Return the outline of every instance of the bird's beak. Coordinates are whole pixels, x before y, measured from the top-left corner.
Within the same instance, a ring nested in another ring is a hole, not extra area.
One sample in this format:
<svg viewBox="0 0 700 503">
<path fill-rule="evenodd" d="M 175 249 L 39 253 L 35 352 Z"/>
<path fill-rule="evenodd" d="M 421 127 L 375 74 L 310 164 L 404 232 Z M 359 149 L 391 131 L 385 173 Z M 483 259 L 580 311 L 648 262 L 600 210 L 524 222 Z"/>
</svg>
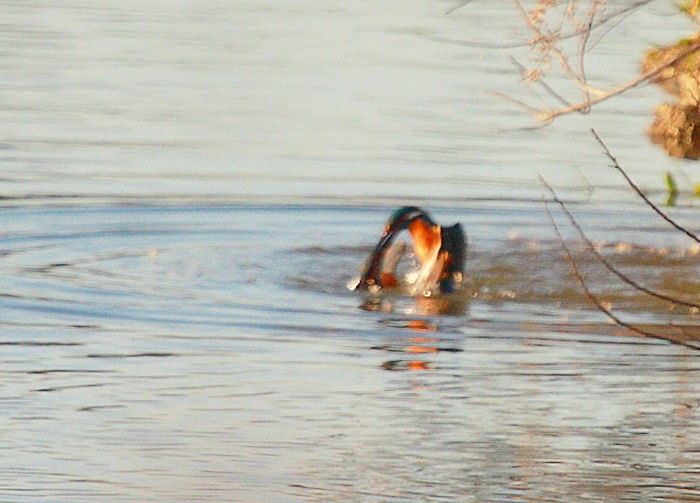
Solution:
<svg viewBox="0 0 700 503">
<path fill-rule="evenodd" d="M 397 232 L 401 228 L 388 226 L 387 229 L 375 247 L 366 264 L 360 279 L 353 289 L 362 288 L 370 288 L 374 286 L 381 287 L 379 276 L 382 271 L 382 261 L 384 257 L 385 250 L 390 246 Z"/>
<path fill-rule="evenodd" d="M 381 255 L 383 252 L 390 244 L 397 232 L 396 230 L 388 226 L 384 234 L 380 239 L 371 255 L 371 261 L 377 258 L 381 258 Z"/>
</svg>

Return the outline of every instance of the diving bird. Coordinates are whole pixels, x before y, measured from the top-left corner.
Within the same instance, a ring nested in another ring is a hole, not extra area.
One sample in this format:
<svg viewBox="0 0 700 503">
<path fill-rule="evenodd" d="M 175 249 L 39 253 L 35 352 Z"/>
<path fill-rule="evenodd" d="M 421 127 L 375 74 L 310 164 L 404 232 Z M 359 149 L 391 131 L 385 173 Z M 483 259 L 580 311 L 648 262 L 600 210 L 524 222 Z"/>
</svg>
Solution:
<svg viewBox="0 0 700 503">
<path fill-rule="evenodd" d="M 414 206 L 405 206 L 395 211 L 388 220 L 384 233 L 370 256 L 354 289 L 363 289 L 378 293 L 382 288 L 398 287 L 398 281 L 394 275 L 394 268 L 399 259 L 403 249 L 399 249 L 397 258 L 396 246 L 392 246 L 393 240 L 403 229 L 408 229 L 412 237 L 413 248 L 416 256 L 421 263 L 421 267 L 409 289 L 415 294 L 430 295 L 437 292 L 448 293 L 453 292 L 463 280 L 463 271 L 466 253 L 466 242 L 464 233 L 459 223 L 444 228 L 433 221 L 426 211 Z"/>
</svg>

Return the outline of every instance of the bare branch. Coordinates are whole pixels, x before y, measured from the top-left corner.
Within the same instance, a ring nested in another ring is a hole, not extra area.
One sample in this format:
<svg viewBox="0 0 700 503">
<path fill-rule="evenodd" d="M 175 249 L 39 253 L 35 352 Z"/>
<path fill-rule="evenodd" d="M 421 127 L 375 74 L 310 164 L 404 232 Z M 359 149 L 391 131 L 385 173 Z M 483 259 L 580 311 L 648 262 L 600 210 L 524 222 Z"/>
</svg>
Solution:
<svg viewBox="0 0 700 503">
<path fill-rule="evenodd" d="M 543 18 L 540 23 L 525 11 L 519 0 L 513 0 L 513 1 L 525 24 L 534 32 L 536 36 L 534 40 L 530 41 L 531 46 L 543 45 L 547 52 L 551 52 L 556 56 L 563 71 L 582 88 L 587 87 L 586 83 L 582 79 L 571 67 L 568 61 L 566 54 L 559 48 L 558 43 L 561 39 L 561 34 L 554 31 L 548 30 L 545 33 L 539 25 L 547 26 Z"/>
<path fill-rule="evenodd" d="M 545 209 L 551 224 L 562 246 L 567 261 L 570 265 L 573 273 L 578 283 L 591 303 L 617 325 L 626 329 L 642 337 L 660 339 L 665 340 L 694 349 L 700 349 L 683 338 L 668 334 L 661 334 L 641 329 L 623 321 L 604 306 L 600 300 L 591 292 L 579 270 L 564 239 L 559 230 L 550 211 L 546 199 L 544 202 Z"/>
<path fill-rule="evenodd" d="M 446 15 L 450 15 L 451 14 L 457 10 L 471 3 L 476 0 L 464 0 L 457 5 L 451 8 L 446 11 Z"/>
<path fill-rule="evenodd" d="M 437 35 L 423 35 L 424 37 L 438 42 L 468 47 L 488 49 L 514 49 L 528 46 L 530 42 L 519 42 L 507 44 L 498 44 L 455 39 L 448 37 L 444 37 Z M 591 27 L 594 30 L 621 16 L 629 15 L 634 10 L 656 0 L 639 0 L 638 2 L 614 12 L 606 17 L 600 18 L 600 20 Z M 562 40 L 570 39 L 581 35 L 584 28 L 580 28 L 570 33 L 563 34 L 559 37 Z M 462 3 L 448 11 L 449 14 L 462 7 L 474 1 L 475 0 L 465 0 Z"/>
<path fill-rule="evenodd" d="M 571 103 L 553 89 L 542 79 L 537 79 L 536 83 L 539 85 L 549 94 L 565 106 L 571 106 Z M 514 58 L 511 55 L 510 59 L 513 65 L 518 69 L 520 74 L 523 79 L 527 79 L 527 69 Z M 541 113 L 539 110 L 532 108 L 535 115 Z"/>
<path fill-rule="evenodd" d="M 558 204 L 585 243 L 588 249 L 596 259 L 612 273 L 633 288 L 646 294 L 673 304 L 687 307 L 700 309 L 700 304 L 697 304 L 673 298 L 642 286 L 634 280 L 620 271 L 596 250 L 595 246 L 588 238 L 563 201 L 559 199 L 552 187 L 540 176 L 539 179 L 552 195 L 552 201 Z"/>
<path fill-rule="evenodd" d="M 596 8 L 591 10 L 589 21 L 580 41 L 579 58 L 579 74 L 584 86 L 582 86 L 584 94 L 584 103 L 590 103 L 590 91 L 588 88 L 587 80 L 584 66 L 586 47 L 588 41 L 590 37 L 591 28 L 593 24 L 597 12 Z M 586 114 L 590 111 L 590 105 L 581 110 Z"/>
<path fill-rule="evenodd" d="M 539 113 L 539 111 L 532 107 L 521 101 L 499 92 L 495 91 L 487 91 L 488 93 L 500 98 L 506 101 L 508 101 L 522 108 L 526 111 L 530 113 L 535 114 Z"/>
<path fill-rule="evenodd" d="M 539 120 L 549 122 L 558 116 L 579 111 L 618 95 L 654 77 L 680 60 L 700 49 L 700 40 L 689 44 L 687 48 L 665 64 L 643 74 L 639 77 L 629 82 L 602 94 L 592 100 L 580 103 L 575 105 L 554 110 L 546 113 L 542 112 L 536 115 Z"/>
<path fill-rule="evenodd" d="M 594 129 L 591 129 L 592 134 L 603 148 L 605 153 L 613 163 L 612 167 L 618 170 L 623 176 L 627 182 L 643 200 L 650 207 L 666 221 L 678 230 L 687 235 L 696 242 L 700 243 L 700 237 L 693 232 L 677 223 L 657 207 L 654 203 L 650 201 L 637 185 L 633 182 L 619 164 L 617 160 L 612 154 L 604 142 L 603 142 Z"/>
</svg>

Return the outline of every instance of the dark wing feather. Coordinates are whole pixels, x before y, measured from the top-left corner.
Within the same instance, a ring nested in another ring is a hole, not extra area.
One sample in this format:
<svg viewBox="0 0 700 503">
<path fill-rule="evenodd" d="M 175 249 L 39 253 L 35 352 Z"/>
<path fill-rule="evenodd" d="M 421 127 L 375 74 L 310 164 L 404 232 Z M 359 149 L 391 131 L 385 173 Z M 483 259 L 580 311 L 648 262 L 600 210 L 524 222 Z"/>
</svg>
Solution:
<svg viewBox="0 0 700 503">
<path fill-rule="evenodd" d="M 456 284 L 456 279 L 463 273 L 467 250 L 466 238 L 461 226 L 458 222 L 457 224 L 442 229 L 442 245 L 439 253 L 447 252 L 449 257 L 444 268 L 440 283 L 442 291 L 448 293 L 455 290 Z"/>
</svg>

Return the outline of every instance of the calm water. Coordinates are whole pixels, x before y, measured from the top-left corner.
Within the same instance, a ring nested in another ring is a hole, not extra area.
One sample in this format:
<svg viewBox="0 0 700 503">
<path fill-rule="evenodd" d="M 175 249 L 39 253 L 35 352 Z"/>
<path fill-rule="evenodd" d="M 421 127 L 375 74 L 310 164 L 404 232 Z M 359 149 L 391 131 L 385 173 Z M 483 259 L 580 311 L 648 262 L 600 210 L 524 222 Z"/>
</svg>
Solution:
<svg viewBox="0 0 700 503">
<path fill-rule="evenodd" d="M 76 0 L 45 6 L 5 1 L 1 36 L 0 251 L 0 501 L 221 501 L 244 502 L 341 501 L 698 501 L 700 497 L 700 352 L 689 347 L 631 335 L 609 323 L 580 293 L 544 211 L 538 173 L 553 183 L 603 254 L 646 285 L 698 303 L 700 296 L 698 245 L 669 229 L 630 194 L 586 131 L 595 126 L 633 177 L 662 203 L 663 173 L 671 169 L 684 184 L 697 179 L 697 167 L 667 159 L 643 137 L 661 93 L 644 86 L 584 117 L 566 118 L 545 129 L 524 129 L 532 119 L 484 91 L 495 90 L 527 99 L 507 57 L 528 58 L 523 49 L 495 50 L 438 43 L 431 36 L 457 37 L 488 44 L 517 39 L 518 17 L 508 2 L 477 2 L 445 16 L 452 4 L 437 1 L 379 2 L 149 2 L 88 2 Z M 441 223 L 461 222 L 470 237 L 466 292 L 448 300 L 389 297 L 375 305 L 347 289 L 396 205 L 424 205 Z M 599 85 L 635 77 L 638 62 L 631 55 L 686 34 L 689 27 L 660 2 L 596 38 L 588 72 Z M 698 312 L 665 306 L 630 290 L 589 259 L 567 219 L 554 213 L 592 288 L 624 318 L 654 331 L 673 329 L 698 339 Z M 670 214 L 688 226 L 697 226 L 698 201 L 684 196 Z"/>
</svg>

